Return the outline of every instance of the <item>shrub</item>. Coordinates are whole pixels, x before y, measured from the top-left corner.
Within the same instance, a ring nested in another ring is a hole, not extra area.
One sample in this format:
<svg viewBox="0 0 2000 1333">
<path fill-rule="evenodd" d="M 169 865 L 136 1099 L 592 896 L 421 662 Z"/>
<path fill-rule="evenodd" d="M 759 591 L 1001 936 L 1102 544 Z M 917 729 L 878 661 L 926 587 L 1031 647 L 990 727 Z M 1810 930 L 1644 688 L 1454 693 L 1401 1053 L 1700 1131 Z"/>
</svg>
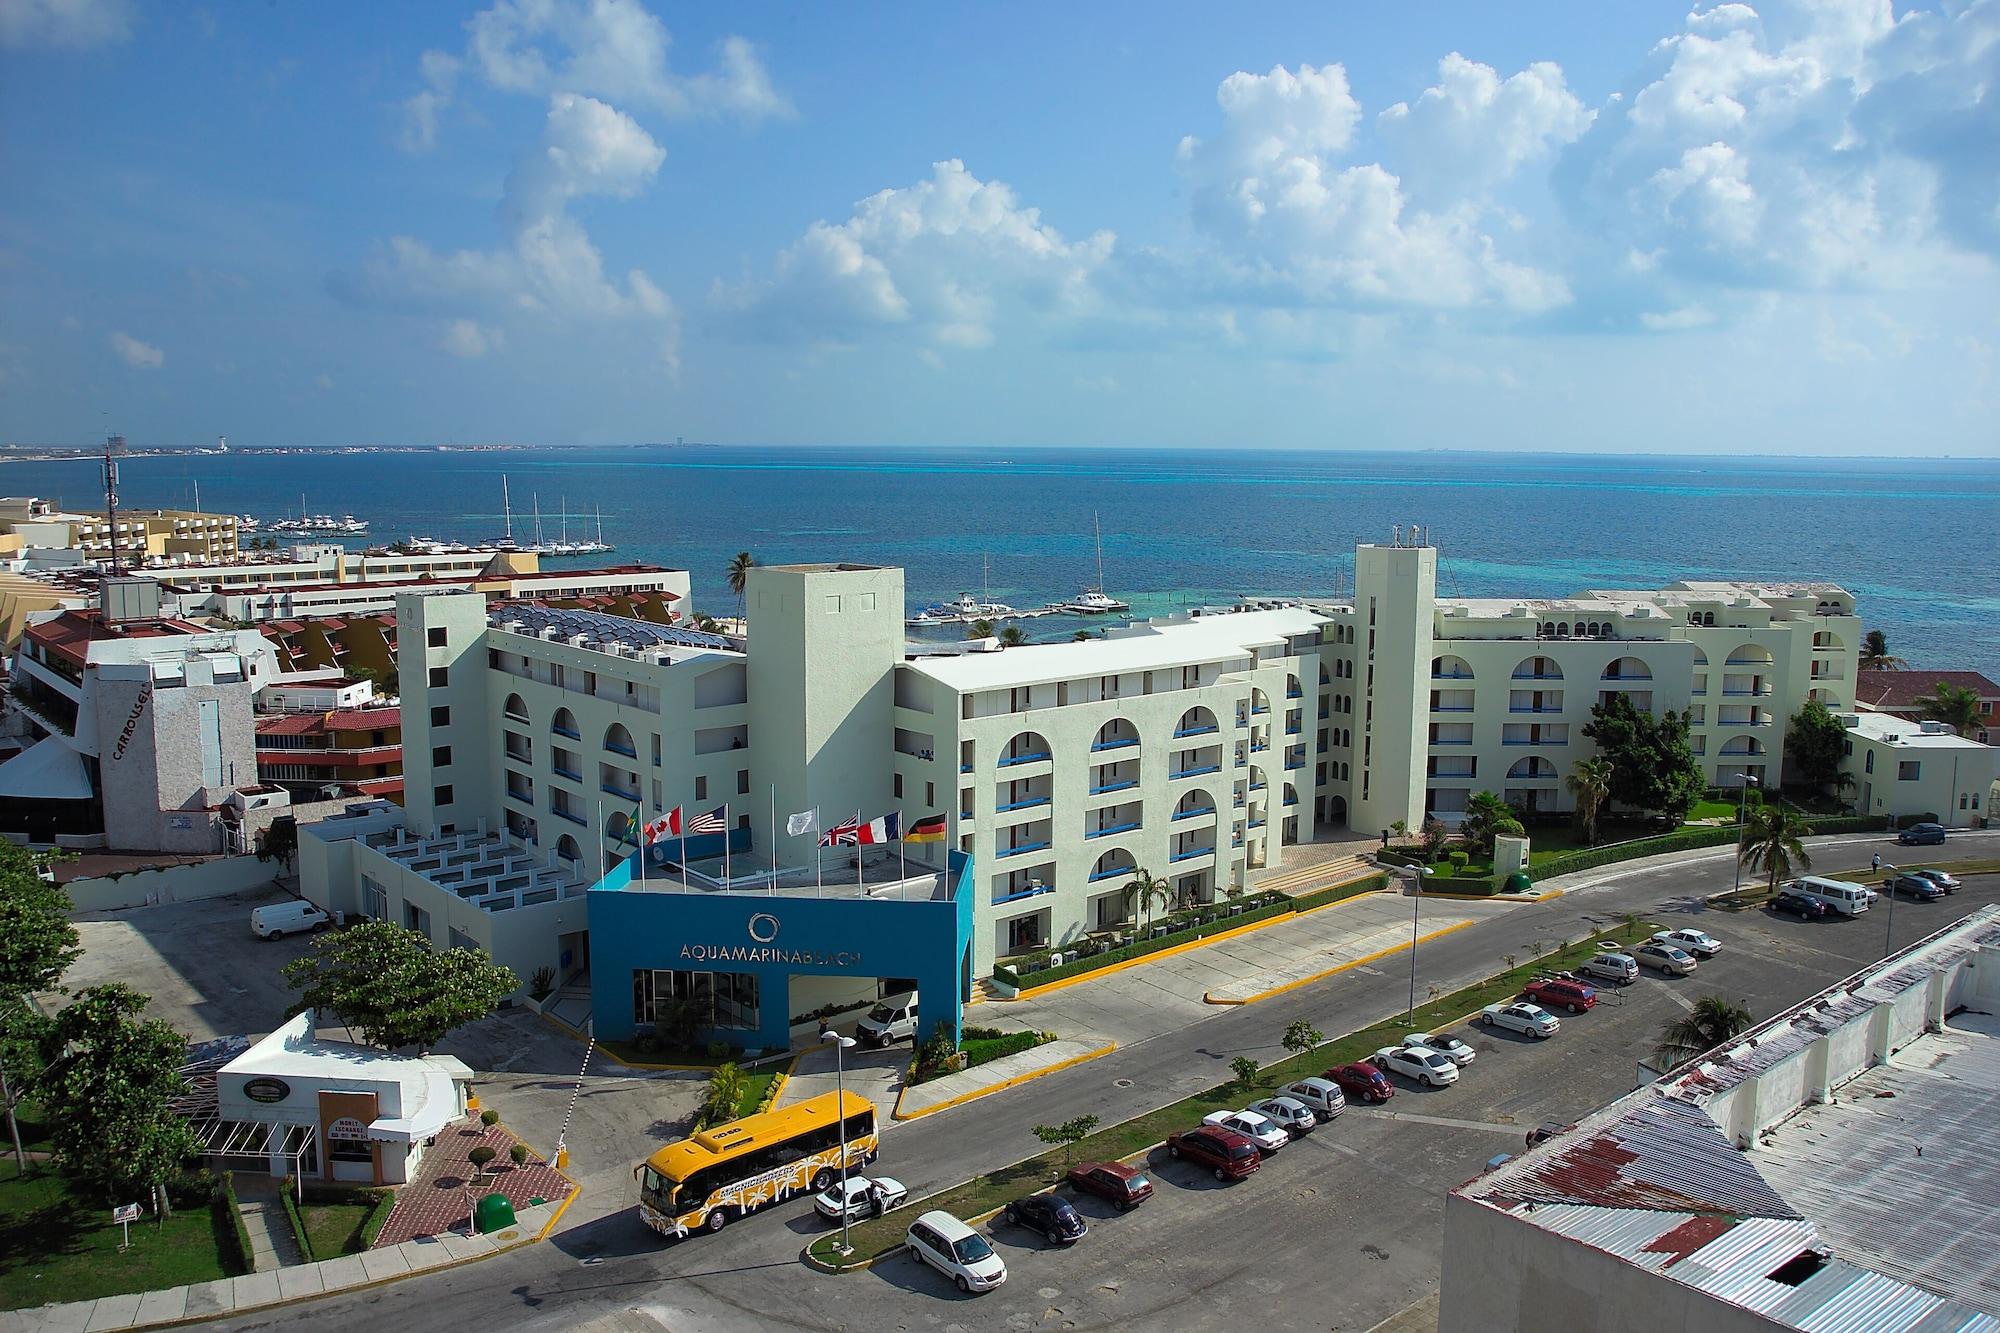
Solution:
<svg viewBox="0 0 2000 1333">
<path fill-rule="evenodd" d="M 1230 1061 L 1230 1066 L 1239 1085 L 1246 1088 L 1255 1080 L 1260 1068 L 1256 1059 L 1246 1056 L 1237 1056 Z"/>
<path fill-rule="evenodd" d="M 520 1167 L 525 1165 L 531 1154 L 527 1145 L 517 1141 L 509 1147 L 508 1154 L 513 1166 Z"/>
<path fill-rule="evenodd" d="M 638 1036 L 633 1043 L 636 1050 L 641 1054 L 650 1055 L 659 1053 L 661 1046 L 659 1037 L 655 1033 L 647 1032 Z"/>
<path fill-rule="evenodd" d="M 251 1273 L 255 1265 L 250 1239 L 241 1215 L 233 1181 L 233 1172 L 226 1172 L 221 1176 L 211 1204 L 216 1213 L 217 1228 L 235 1253 L 224 1255 L 224 1267 L 232 1276 Z"/>
<path fill-rule="evenodd" d="M 1032 1031 L 1005 1033 L 994 1031 L 993 1037 L 970 1038 L 959 1053 L 963 1058 L 963 1067 L 970 1068 L 1013 1054 L 1031 1049 L 1042 1044 L 1048 1039 L 1045 1034 Z"/>
<path fill-rule="evenodd" d="M 545 965 L 536 969 L 531 975 L 529 986 L 529 993 L 532 998 L 538 1001 L 545 998 L 554 991 L 555 975 L 554 969 Z"/>
<path fill-rule="evenodd" d="M 480 1115 L 480 1120 L 483 1126 L 490 1128 L 499 1123 L 500 1116 L 496 1109 L 489 1108 L 482 1111 Z"/>
<path fill-rule="evenodd" d="M 468 1155 L 468 1159 L 475 1168 L 481 1171 L 497 1157 L 497 1150 L 490 1145 L 480 1144 L 472 1149 Z"/>
<path fill-rule="evenodd" d="M 1447 858 L 1454 871 L 1463 872 L 1470 863 L 1470 854 L 1463 850 L 1456 850 L 1449 853 Z"/>
<path fill-rule="evenodd" d="M 728 1042 L 719 1040 L 708 1043 L 706 1050 L 708 1057 L 715 1060 L 725 1060 L 733 1053 L 733 1048 Z"/>
<path fill-rule="evenodd" d="M 282 1204 L 299 1250 L 304 1262 L 309 1263 L 315 1262 L 315 1256 L 312 1249 L 309 1236 L 295 1200 L 293 1190 L 288 1188 L 281 1191 Z"/>
<path fill-rule="evenodd" d="M 370 1192 L 374 1202 L 362 1225 L 360 1237 L 360 1247 L 363 1251 L 373 1248 L 380 1233 L 395 1205 L 396 1197 L 394 1191 L 384 1190 Z"/>
</svg>

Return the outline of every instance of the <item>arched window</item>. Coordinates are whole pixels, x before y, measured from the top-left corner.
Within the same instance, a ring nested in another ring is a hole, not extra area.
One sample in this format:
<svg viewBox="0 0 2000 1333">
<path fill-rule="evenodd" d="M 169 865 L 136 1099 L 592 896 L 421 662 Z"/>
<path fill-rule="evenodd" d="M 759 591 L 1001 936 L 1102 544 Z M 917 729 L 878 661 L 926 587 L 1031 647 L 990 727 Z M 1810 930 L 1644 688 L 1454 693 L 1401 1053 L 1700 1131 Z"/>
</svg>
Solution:
<svg viewBox="0 0 2000 1333">
<path fill-rule="evenodd" d="M 1288 673 L 1286 685 L 1286 698 L 1291 699 L 1297 699 L 1302 697 L 1302 687 L 1299 677 L 1295 674 Z"/>
<path fill-rule="evenodd" d="M 606 750 L 635 758 L 637 753 L 631 734 L 623 724 L 614 722 L 606 731 L 603 741 L 603 746 Z"/>
<path fill-rule="evenodd" d="M 1188 709 L 1182 715 L 1175 729 L 1175 736 L 1180 737 L 1212 733 L 1220 730 L 1216 715 L 1204 705 Z"/>
<path fill-rule="evenodd" d="M 1725 743 L 1719 753 L 1724 756 L 1762 756 L 1765 752 L 1762 742 L 1752 737 L 1733 737 Z"/>
<path fill-rule="evenodd" d="M 1445 655 L 1432 659 L 1432 679 L 1471 680 L 1475 677 L 1470 664 L 1460 657 L 1452 655 Z"/>
<path fill-rule="evenodd" d="M 1536 656 L 1524 659 L 1514 667 L 1512 677 L 1518 680 L 1563 680 L 1562 670 L 1555 660 L 1544 656 Z"/>
<path fill-rule="evenodd" d="M 1728 655 L 1727 664 L 1733 666 L 1767 666 L 1773 664 L 1773 657 L 1768 649 L 1753 643 L 1744 643 L 1731 650 Z"/>
<path fill-rule="evenodd" d="M 529 721 L 529 716 L 526 704 L 518 693 L 512 693 L 507 698 L 504 705 L 504 713 L 508 719 L 524 723 Z"/>
<path fill-rule="evenodd" d="M 1099 855 L 1089 878 L 1092 882 L 1116 879 L 1130 878 L 1136 870 L 1136 862 L 1131 852 L 1123 848 L 1113 848 Z"/>
<path fill-rule="evenodd" d="M 1128 719 L 1120 717 L 1107 721 L 1097 732 L 1091 747 L 1093 751 L 1112 750 L 1137 746 L 1141 740 L 1136 728 Z"/>
<path fill-rule="evenodd" d="M 1715 624 L 1715 615 L 1713 611 L 1703 613 L 1702 620 L 1703 627 L 1713 627 Z"/>
<path fill-rule="evenodd" d="M 1531 779 L 1553 779 L 1558 776 L 1555 767 L 1550 760 L 1542 756 L 1530 756 L 1514 763 L 1507 774 L 1508 779 L 1533 780 Z"/>
<path fill-rule="evenodd" d="M 572 739 L 580 739 L 580 733 L 577 728 L 575 717 L 567 707 L 557 709 L 551 721 L 551 729 L 553 733 Z"/>
</svg>

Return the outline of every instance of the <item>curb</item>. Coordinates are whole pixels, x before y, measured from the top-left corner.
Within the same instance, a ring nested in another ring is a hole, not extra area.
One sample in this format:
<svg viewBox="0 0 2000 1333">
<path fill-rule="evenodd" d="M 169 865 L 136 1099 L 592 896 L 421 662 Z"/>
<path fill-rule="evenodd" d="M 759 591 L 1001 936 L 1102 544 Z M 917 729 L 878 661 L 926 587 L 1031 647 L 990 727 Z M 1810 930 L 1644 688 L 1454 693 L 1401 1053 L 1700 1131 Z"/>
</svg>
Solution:
<svg viewBox="0 0 2000 1333">
<path fill-rule="evenodd" d="M 1210 993 L 1204 992 L 1203 1003 L 1218 1006 L 1238 1006 L 1256 1003 L 1303 987 L 1339 973 L 1372 963 L 1410 947 L 1400 943 L 1379 951 L 1240 999 L 1217 999 Z M 1460 922 L 1419 937 L 1417 943 L 1426 942 L 1480 923 L 1476 920 Z"/>
<path fill-rule="evenodd" d="M 1118 1048 L 1115 1041 L 1060 1061 L 947 1100 L 907 1113 L 902 1110 L 903 1099 L 910 1090 L 907 1085 L 899 1091 L 896 1106 L 891 1113 L 892 1119 L 900 1122 L 914 1119 L 958 1106 L 988 1095 L 999 1092 L 1113 1053 Z"/>
</svg>

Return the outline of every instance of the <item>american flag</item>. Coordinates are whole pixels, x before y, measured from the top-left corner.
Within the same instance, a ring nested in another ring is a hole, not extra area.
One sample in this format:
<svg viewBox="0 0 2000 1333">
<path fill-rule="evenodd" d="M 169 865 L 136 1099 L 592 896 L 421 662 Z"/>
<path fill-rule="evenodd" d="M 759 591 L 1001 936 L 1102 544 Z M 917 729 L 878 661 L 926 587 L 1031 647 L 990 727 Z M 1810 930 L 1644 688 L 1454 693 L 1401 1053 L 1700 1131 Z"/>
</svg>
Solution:
<svg viewBox="0 0 2000 1333">
<path fill-rule="evenodd" d="M 694 816 L 687 824 L 687 833 L 692 834 L 717 833 L 726 831 L 726 806 L 716 808 L 708 812 Z"/>
</svg>

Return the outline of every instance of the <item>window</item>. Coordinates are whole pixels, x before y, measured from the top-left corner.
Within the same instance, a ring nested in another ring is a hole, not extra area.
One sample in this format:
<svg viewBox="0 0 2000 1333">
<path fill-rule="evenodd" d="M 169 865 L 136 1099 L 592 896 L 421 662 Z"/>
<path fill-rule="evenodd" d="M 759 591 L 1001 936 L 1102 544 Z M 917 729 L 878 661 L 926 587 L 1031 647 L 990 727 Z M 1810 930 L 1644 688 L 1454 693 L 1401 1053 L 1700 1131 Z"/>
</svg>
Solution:
<svg viewBox="0 0 2000 1333">
<path fill-rule="evenodd" d="M 449 681 L 449 672 L 447 667 L 430 667 L 427 674 L 428 683 L 431 688 L 447 688 Z"/>
<path fill-rule="evenodd" d="M 708 781 L 706 776 L 697 776 L 695 780 L 695 801 L 705 801 L 708 797 Z"/>
<path fill-rule="evenodd" d="M 1900 761 L 1898 767 L 1897 781 L 1915 781 L 1920 779 L 1921 765 L 1919 761 Z"/>
<path fill-rule="evenodd" d="M 892 775 L 892 796 L 898 799 L 902 798 L 903 794 L 903 774 L 897 773 Z"/>
<path fill-rule="evenodd" d="M 430 933 L 430 914 L 425 910 L 405 902 L 405 924 L 408 928 L 421 934 L 428 938 Z"/>
<path fill-rule="evenodd" d="M 1864 771 L 1872 774 L 1874 770 L 1874 766 L 1875 754 L 1871 749 L 1864 755 Z"/>
<path fill-rule="evenodd" d="M 428 647 L 439 648 L 447 646 L 447 630 L 442 627 L 429 627 L 427 631 L 426 641 Z"/>
<path fill-rule="evenodd" d="M 748 794 L 750 787 L 749 782 L 750 776 L 748 770 L 739 770 L 737 777 L 737 794 Z"/>
<path fill-rule="evenodd" d="M 443 784 L 433 788 L 433 801 L 435 806 L 447 806 L 453 803 L 454 794 L 452 784 Z"/>
<path fill-rule="evenodd" d="M 449 706 L 439 705 L 430 708 L 430 725 L 435 728 L 448 726 L 450 722 L 450 711 Z"/>
<path fill-rule="evenodd" d="M 934 782 L 928 781 L 925 784 L 925 804 L 926 808 L 931 808 L 936 806 L 935 787 Z"/>
<path fill-rule="evenodd" d="M 432 764 L 434 768 L 446 767 L 451 764 L 451 746 L 439 746 L 432 749 Z"/>
</svg>

